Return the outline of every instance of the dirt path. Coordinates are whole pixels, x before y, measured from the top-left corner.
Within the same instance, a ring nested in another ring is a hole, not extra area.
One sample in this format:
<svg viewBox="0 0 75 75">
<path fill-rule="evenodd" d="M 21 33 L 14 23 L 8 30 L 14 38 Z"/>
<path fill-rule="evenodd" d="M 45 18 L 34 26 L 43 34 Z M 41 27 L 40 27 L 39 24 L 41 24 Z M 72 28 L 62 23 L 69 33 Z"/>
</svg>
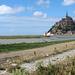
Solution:
<svg viewBox="0 0 75 75">
<path fill-rule="evenodd" d="M 63 43 L 49 46 L 44 47 L 40 48 L 33 49 L 21 51 L 12 52 L 6 53 L 0 53 L 0 63 L 4 61 L 5 60 L 6 61 L 8 59 L 15 57 L 23 57 L 25 59 L 32 58 L 30 57 L 35 57 L 34 52 L 35 50 L 36 52 L 36 58 L 44 57 L 47 56 L 52 55 L 55 51 L 60 52 L 68 50 L 75 49 L 75 41 L 73 42 Z"/>
<path fill-rule="evenodd" d="M 47 66 L 49 63 L 54 64 L 59 62 L 67 58 L 67 57 L 71 57 L 71 56 L 75 55 L 75 49 L 73 50 L 69 50 L 71 51 L 64 52 L 60 54 L 53 55 L 48 57 L 37 60 L 33 61 L 29 63 L 22 64 L 21 67 L 24 68 L 30 72 L 32 72 L 36 70 L 37 69 L 36 64 L 38 62 L 43 61 L 43 66 Z"/>
</svg>

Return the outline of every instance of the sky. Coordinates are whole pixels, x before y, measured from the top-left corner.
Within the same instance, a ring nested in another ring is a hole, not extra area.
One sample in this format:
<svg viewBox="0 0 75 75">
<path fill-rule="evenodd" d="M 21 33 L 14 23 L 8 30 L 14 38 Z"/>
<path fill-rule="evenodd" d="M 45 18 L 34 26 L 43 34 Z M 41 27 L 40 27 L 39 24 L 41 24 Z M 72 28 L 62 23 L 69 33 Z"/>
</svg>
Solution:
<svg viewBox="0 0 75 75">
<path fill-rule="evenodd" d="M 61 19 L 65 17 L 66 13 L 67 10 L 69 15 L 69 16 L 73 17 L 74 21 L 75 19 L 75 0 L 0 0 L 0 36 L 20 35 L 43 35 L 46 30 L 46 32 L 56 23 L 54 22 L 58 22 Z"/>
</svg>

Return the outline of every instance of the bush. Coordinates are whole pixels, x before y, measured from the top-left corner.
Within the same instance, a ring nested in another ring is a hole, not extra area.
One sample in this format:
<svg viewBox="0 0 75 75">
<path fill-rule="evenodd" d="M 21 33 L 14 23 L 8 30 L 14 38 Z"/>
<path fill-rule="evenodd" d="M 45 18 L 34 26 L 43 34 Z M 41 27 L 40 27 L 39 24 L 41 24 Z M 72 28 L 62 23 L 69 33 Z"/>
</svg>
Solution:
<svg viewBox="0 0 75 75">
<path fill-rule="evenodd" d="M 12 66 L 10 65 L 7 69 L 8 72 L 12 73 L 12 70 L 16 71 L 14 70 L 19 69 L 21 68 L 17 65 L 18 66 Z"/>
<path fill-rule="evenodd" d="M 49 66 L 45 67 L 41 66 L 41 63 L 43 62 L 38 62 L 37 64 L 39 65 L 38 69 L 31 75 L 75 75 L 75 57 L 74 59 L 70 59 L 72 60 L 68 59 L 71 60 L 64 64 L 58 64 L 52 65 L 50 64 Z"/>
<path fill-rule="evenodd" d="M 0 65 L 0 70 L 5 70 L 6 68 L 2 65 Z"/>
<path fill-rule="evenodd" d="M 42 67 L 43 61 L 41 61 L 37 63 L 36 64 L 37 67 Z"/>
<path fill-rule="evenodd" d="M 24 70 L 25 69 L 18 69 L 14 70 L 16 71 L 12 70 L 12 75 L 29 75 L 29 72 Z"/>
</svg>

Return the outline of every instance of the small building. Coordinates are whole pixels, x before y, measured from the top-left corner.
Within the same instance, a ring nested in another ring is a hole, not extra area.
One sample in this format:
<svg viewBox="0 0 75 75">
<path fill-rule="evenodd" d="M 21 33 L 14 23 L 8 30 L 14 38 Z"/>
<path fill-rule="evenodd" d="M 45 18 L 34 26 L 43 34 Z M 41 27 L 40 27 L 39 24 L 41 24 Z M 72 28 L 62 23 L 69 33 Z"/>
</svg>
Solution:
<svg viewBox="0 0 75 75">
<path fill-rule="evenodd" d="M 67 34 L 73 35 L 74 33 L 75 35 L 75 31 L 68 31 Z"/>
<path fill-rule="evenodd" d="M 52 36 L 54 35 L 50 33 L 52 32 L 46 32 L 45 31 L 44 36 Z"/>
<path fill-rule="evenodd" d="M 61 30 L 57 30 L 59 31 L 55 34 L 59 35 L 63 35 L 63 34 Z"/>
</svg>

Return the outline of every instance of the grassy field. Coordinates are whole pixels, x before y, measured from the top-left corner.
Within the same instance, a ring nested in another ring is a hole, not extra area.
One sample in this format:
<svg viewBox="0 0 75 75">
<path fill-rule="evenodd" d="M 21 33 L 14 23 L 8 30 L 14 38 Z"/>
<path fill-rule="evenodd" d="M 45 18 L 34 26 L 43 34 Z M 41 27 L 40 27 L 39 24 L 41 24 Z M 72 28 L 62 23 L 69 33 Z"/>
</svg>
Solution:
<svg viewBox="0 0 75 75">
<path fill-rule="evenodd" d="M 71 42 L 71 41 L 75 41 L 75 40 L 66 40 L 64 41 L 60 41 L 48 42 L 36 43 L 25 43 L 13 44 L 0 44 L 0 53 L 8 52 L 15 51 L 28 50 L 29 49 L 38 48 L 51 45 L 62 43 Z"/>
<path fill-rule="evenodd" d="M 24 39 L 29 38 L 38 38 L 47 37 L 42 35 L 38 35 L 36 36 L 0 36 L 0 39 L 23 39 L 26 38 Z"/>
</svg>

